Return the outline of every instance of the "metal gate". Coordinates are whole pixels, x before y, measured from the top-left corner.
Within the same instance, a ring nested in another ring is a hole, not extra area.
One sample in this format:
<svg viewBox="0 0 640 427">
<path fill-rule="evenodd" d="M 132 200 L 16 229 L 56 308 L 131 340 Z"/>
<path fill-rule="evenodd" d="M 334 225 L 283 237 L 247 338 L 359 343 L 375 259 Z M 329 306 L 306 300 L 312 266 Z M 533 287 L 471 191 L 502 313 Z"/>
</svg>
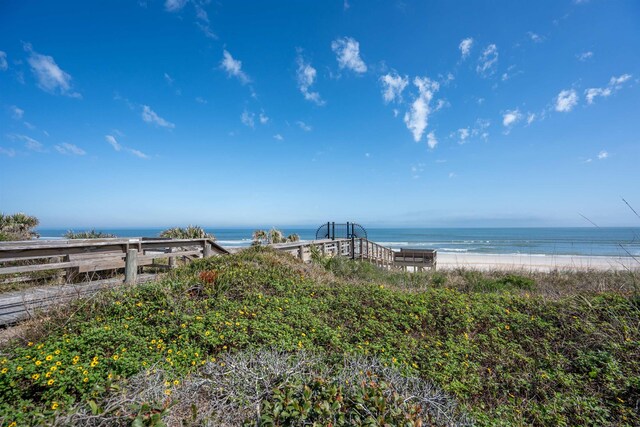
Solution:
<svg viewBox="0 0 640 427">
<path fill-rule="evenodd" d="M 367 232 L 362 226 L 353 222 L 342 223 L 328 222 L 318 228 L 316 232 L 316 240 L 325 239 L 332 239 L 332 240 L 344 238 L 352 239 L 359 238 L 363 238 L 367 239 Z"/>
</svg>

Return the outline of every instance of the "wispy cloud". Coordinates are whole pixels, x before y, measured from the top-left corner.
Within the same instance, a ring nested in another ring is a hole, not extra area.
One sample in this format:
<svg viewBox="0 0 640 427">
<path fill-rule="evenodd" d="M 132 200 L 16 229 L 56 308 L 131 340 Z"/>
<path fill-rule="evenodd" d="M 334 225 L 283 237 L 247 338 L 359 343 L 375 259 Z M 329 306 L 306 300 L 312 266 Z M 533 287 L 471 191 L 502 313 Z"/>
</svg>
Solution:
<svg viewBox="0 0 640 427">
<path fill-rule="evenodd" d="M 576 58 L 580 61 L 584 62 L 593 57 L 593 52 L 591 51 L 587 51 L 576 55 Z"/>
<path fill-rule="evenodd" d="M 54 148 L 57 151 L 61 154 L 66 155 L 73 155 L 82 156 L 86 154 L 86 152 L 82 149 L 73 144 L 67 143 L 60 143 L 62 144 L 55 145 Z"/>
<path fill-rule="evenodd" d="M 437 146 L 438 142 L 434 132 L 432 131 L 427 134 L 427 144 L 430 149 L 434 149 Z"/>
<path fill-rule="evenodd" d="M 176 127 L 173 123 L 169 122 L 161 117 L 156 113 L 147 105 L 143 105 L 142 114 L 142 118 L 145 122 L 154 124 L 158 126 L 172 129 Z"/>
<path fill-rule="evenodd" d="M 259 120 L 262 125 L 263 123 L 263 125 L 268 123 L 270 119 L 269 118 L 264 112 L 261 112 L 259 115 Z"/>
<path fill-rule="evenodd" d="M 188 1 L 186 0 L 166 0 L 164 4 L 166 10 L 170 12 L 175 12 L 179 11 L 184 8 Z"/>
<path fill-rule="evenodd" d="M 213 32 L 211 28 L 210 23 L 207 12 L 204 8 L 204 4 L 208 3 L 208 0 L 201 0 L 201 2 L 195 2 L 194 5 L 196 13 L 197 22 L 196 23 L 198 27 L 203 33 L 207 37 L 213 39 L 218 39 L 217 35 Z"/>
<path fill-rule="evenodd" d="M 282 135 L 280 134 L 276 134 L 272 137 L 275 139 L 279 141 L 283 141 L 284 139 Z"/>
<path fill-rule="evenodd" d="M 537 118 L 537 116 L 535 113 L 531 113 L 531 112 L 527 114 L 527 120 L 526 118 L 527 124 L 527 125 L 531 125 Z"/>
<path fill-rule="evenodd" d="M 16 153 L 14 149 L 8 149 L 1 147 L 0 148 L 0 154 L 5 155 L 9 157 L 13 157 L 17 154 Z"/>
<path fill-rule="evenodd" d="M 121 144 L 117 141 L 115 137 L 111 135 L 106 135 L 105 138 L 106 141 L 112 146 L 115 151 L 120 151 L 123 149 L 122 148 Z"/>
<path fill-rule="evenodd" d="M 410 169 L 411 177 L 414 179 L 418 179 L 424 171 L 424 167 L 425 167 L 424 163 L 419 163 L 415 165 L 412 165 Z"/>
<path fill-rule="evenodd" d="M 530 40 L 534 42 L 535 43 L 540 43 L 544 41 L 544 37 L 543 37 L 536 33 L 530 31 L 526 34 L 529 36 Z"/>
<path fill-rule="evenodd" d="M 7 56 L 6 52 L 2 51 L 0 51 L 0 71 L 6 71 L 8 68 Z"/>
<path fill-rule="evenodd" d="M 251 81 L 247 74 L 242 70 L 242 61 L 234 59 L 232 55 L 225 49 L 223 52 L 223 58 L 221 62 L 221 66 L 227 73 L 231 77 L 235 77 L 239 79 L 242 84 L 246 84 Z"/>
<path fill-rule="evenodd" d="M 168 85 L 172 86 L 174 82 L 174 80 L 169 74 L 165 72 L 164 74 L 164 78 Z"/>
<path fill-rule="evenodd" d="M 316 103 L 318 105 L 324 105 L 325 101 L 321 97 L 319 93 L 311 90 L 311 87 L 314 83 L 316 79 L 317 73 L 316 69 L 309 63 L 305 61 L 300 50 L 299 51 L 296 59 L 297 65 L 297 69 L 296 74 L 298 87 L 306 100 Z"/>
<path fill-rule="evenodd" d="M 246 110 L 244 110 L 241 115 L 241 122 L 246 126 L 253 128 L 255 127 L 255 122 L 254 117 L 255 119 L 255 114 Z"/>
<path fill-rule="evenodd" d="M 28 136 L 20 134 L 8 134 L 8 138 L 14 141 L 22 141 L 27 149 L 31 151 L 38 152 L 44 152 L 46 151 L 42 143 Z"/>
<path fill-rule="evenodd" d="M 506 129 L 505 133 L 509 133 L 512 127 L 522 118 L 522 114 L 520 112 L 518 108 L 514 110 L 507 110 L 503 115 L 503 125 Z"/>
<path fill-rule="evenodd" d="M 398 75 L 395 71 L 383 75 L 380 79 L 383 87 L 383 98 L 386 104 L 387 103 L 395 101 L 398 102 L 402 102 L 402 93 L 408 84 L 408 76 L 402 76 Z"/>
<path fill-rule="evenodd" d="M 305 122 L 301 121 L 297 121 L 296 123 L 303 131 L 308 132 L 312 130 L 312 128 L 311 126 L 306 124 Z"/>
<path fill-rule="evenodd" d="M 604 151 L 600 151 L 597 157 L 598 157 L 599 160 L 603 160 L 608 158 L 609 157 L 609 153 L 608 152 L 603 150 Z"/>
<path fill-rule="evenodd" d="M 126 150 L 131 154 L 139 158 L 144 159 L 148 159 L 148 155 L 138 150 L 129 148 Z"/>
<path fill-rule="evenodd" d="M 406 127 L 411 131 L 416 142 L 420 141 L 428 125 L 428 118 L 431 111 L 430 102 L 433 98 L 434 93 L 439 90 L 439 84 L 431 80 L 427 77 L 415 77 L 413 83 L 418 90 L 418 94 L 411 106 L 409 111 L 405 113 L 404 120 Z"/>
<path fill-rule="evenodd" d="M 557 95 L 555 105 L 555 110 L 559 112 L 569 112 L 577 105 L 578 101 L 578 96 L 575 90 L 571 89 L 569 90 L 563 90 Z"/>
<path fill-rule="evenodd" d="M 346 68 L 360 74 L 367 72 L 367 66 L 361 58 L 360 55 L 360 51 L 359 42 L 350 37 L 346 37 L 334 40 L 331 44 L 332 49 L 336 55 L 339 66 L 342 69 Z"/>
<path fill-rule="evenodd" d="M 208 102 L 207 100 L 201 97 L 197 97 L 196 96 L 195 101 L 201 104 L 207 104 Z"/>
<path fill-rule="evenodd" d="M 463 144 L 467 142 L 467 141 L 470 136 L 470 130 L 467 128 L 461 128 L 457 130 L 458 142 L 459 144 Z"/>
<path fill-rule="evenodd" d="M 467 58 L 469 56 L 474 43 L 474 39 L 470 37 L 462 40 L 458 46 L 463 60 Z"/>
<path fill-rule="evenodd" d="M 606 87 L 600 88 L 589 88 L 585 90 L 585 97 L 588 104 L 592 104 L 595 102 L 595 98 L 600 97 L 606 98 L 615 92 L 623 88 L 625 82 L 631 79 L 632 76 L 629 74 L 624 74 L 618 77 L 612 76 Z"/>
<path fill-rule="evenodd" d="M 43 90 L 52 94 L 60 94 L 75 98 L 81 98 L 82 96 L 72 88 L 72 80 L 71 76 L 60 68 L 52 57 L 35 52 L 30 44 L 24 43 L 24 49 L 30 54 L 27 60 L 38 82 L 38 86 Z"/>
<path fill-rule="evenodd" d="M 499 55 L 497 47 L 495 44 L 489 44 L 483 51 L 481 55 L 478 60 L 478 64 L 476 70 L 480 75 L 484 77 L 488 77 L 492 75 L 496 72 L 498 59 Z"/>
<path fill-rule="evenodd" d="M 24 110 L 14 105 L 13 105 L 9 107 L 9 109 L 11 113 L 11 117 L 16 120 L 19 120 L 23 118 L 24 114 Z"/>
</svg>

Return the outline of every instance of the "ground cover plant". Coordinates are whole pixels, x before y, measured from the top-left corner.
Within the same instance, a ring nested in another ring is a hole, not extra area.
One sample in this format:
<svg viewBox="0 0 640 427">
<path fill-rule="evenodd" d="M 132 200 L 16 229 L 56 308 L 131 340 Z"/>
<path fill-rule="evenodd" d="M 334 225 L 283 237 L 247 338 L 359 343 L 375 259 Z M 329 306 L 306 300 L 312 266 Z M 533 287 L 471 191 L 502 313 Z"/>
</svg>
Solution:
<svg viewBox="0 0 640 427">
<path fill-rule="evenodd" d="M 640 299 L 637 293 L 638 275 L 632 272 L 579 274 L 557 272 L 546 275 L 459 271 L 413 274 L 382 271 L 371 265 L 342 259 L 320 259 L 316 265 L 306 265 L 286 254 L 259 247 L 235 255 L 199 260 L 174 272 L 158 282 L 110 291 L 65 307 L 27 329 L 0 350 L 0 424 L 5 425 L 66 424 L 107 425 L 207 425 L 225 413 L 248 425 L 351 425 L 470 425 L 640 425 Z M 246 360 L 271 360 L 273 352 L 280 355 L 273 363 L 281 367 L 305 357 L 312 361 L 291 375 L 279 374 L 257 393 L 231 394 L 227 390 L 259 390 L 258 385 L 225 387 L 220 384 L 240 384 L 250 378 L 273 378 L 263 374 L 239 378 L 251 366 L 263 373 L 266 367 Z M 417 390 L 424 391 L 431 398 L 419 401 Z"/>
</svg>

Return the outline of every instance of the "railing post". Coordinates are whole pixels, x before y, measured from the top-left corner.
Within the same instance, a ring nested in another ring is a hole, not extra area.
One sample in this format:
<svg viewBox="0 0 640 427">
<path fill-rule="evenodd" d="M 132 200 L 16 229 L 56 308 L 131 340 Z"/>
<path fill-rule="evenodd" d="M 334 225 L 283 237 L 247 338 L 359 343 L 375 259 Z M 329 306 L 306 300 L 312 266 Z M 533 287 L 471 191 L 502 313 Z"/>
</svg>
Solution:
<svg viewBox="0 0 640 427">
<path fill-rule="evenodd" d="M 169 269 L 172 269 L 176 267 L 176 261 L 175 257 L 169 257 L 168 259 L 168 263 Z M 168 248 L 168 253 L 172 253 L 174 248 L 173 247 L 169 247 L 171 248 Z"/>
<path fill-rule="evenodd" d="M 298 256 L 300 260 L 304 261 L 304 245 L 300 245 L 298 251 Z"/>
<path fill-rule="evenodd" d="M 341 256 L 342 254 L 341 242 L 340 241 L 336 241 L 336 252 L 335 256 Z"/>
<path fill-rule="evenodd" d="M 213 252 L 211 244 L 205 241 L 204 244 L 203 253 L 203 257 L 206 258 L 211 257 L 213 254 Z"/>
<path fill-rule="evenodd" d="M 363 238 L 360 238 L 360 249 L 359 247 L 360 253 L 360 260 L 362 260 L 364 259 L 363 242 Z"/>
<path fill-rule="evenodd" d="M 326 256 L 326 243 L 322 243 L 321 248 L 321 250 L 322 256 Z"/>
<path fill-rule="evenodd" d="M 135 284 L 137 279 L 137 266 L 138 268 L 137 256 L 138 252 L 137 249 L 128 249 L 125 261 L 125 284 Z"/>
</svg>

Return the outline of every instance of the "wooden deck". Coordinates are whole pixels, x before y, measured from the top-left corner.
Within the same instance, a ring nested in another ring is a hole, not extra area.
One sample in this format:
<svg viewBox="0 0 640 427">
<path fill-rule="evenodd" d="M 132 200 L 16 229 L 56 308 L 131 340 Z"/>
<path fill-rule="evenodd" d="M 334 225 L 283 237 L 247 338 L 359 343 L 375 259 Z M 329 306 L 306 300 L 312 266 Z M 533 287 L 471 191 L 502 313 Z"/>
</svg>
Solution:
<svg viewBox="0 0 640 427">
<path fill-rule="evenodd" d="M 139 238 L 123 239 L 106 239 L 24 241 L 20 242 L 4 242 L 0 244 L 0 280 L 14 281 L 20 276 L 35 272 L 50 272 L 67 284 L 32 288 L 0 295 L 0 325 L 6 325 L 30 318 L 37 310 L 45 310 L 72 299 L 87 297 L 103 289 L 114 287 L 123 283 L 123 277 L 79 283 L 74 283 L 80 274 L 124 269 L 124 283 L 130 285 L 155 279 L 155 274 L 138 274 L 141 267 L 150 266 L 169 269 L 175 266 L 177 259 L 190 260 L 231 253 L 210 239 L 171 239 Z M 405 269 L 412 266 L 416 272 L 428 268 L 436 269 L 436 251 L 404 250 L 398 252 L 363 238 L 328 239 L 270 245 L 273 249 L 289 253 L 305 262 L 311 261 L 314 252 L 324 256 L 339 256 L 372 263 L 385 269 Z M 168 260 L 166 264 L 158 264 L 157 260 Z"/>
</svg>

